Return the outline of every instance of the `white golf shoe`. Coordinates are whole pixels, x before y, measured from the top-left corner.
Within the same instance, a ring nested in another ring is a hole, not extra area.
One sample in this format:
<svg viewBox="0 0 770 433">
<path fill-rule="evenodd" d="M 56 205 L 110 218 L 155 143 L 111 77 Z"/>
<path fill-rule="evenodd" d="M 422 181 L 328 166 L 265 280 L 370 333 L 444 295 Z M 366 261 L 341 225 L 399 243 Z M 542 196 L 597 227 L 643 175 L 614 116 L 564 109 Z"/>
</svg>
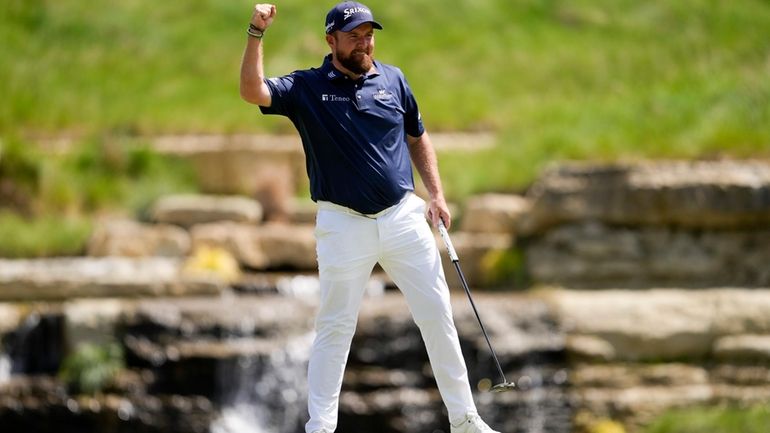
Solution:
<svg viewBox="0 0 770 433">
<path fill-rule="evenodd" d="M 450 433 L 501 433 L 491 428 L 482 420 L 478 414 L 470 413 L 460 422 L 456 424 L 451 424 Z"/>
</svg>

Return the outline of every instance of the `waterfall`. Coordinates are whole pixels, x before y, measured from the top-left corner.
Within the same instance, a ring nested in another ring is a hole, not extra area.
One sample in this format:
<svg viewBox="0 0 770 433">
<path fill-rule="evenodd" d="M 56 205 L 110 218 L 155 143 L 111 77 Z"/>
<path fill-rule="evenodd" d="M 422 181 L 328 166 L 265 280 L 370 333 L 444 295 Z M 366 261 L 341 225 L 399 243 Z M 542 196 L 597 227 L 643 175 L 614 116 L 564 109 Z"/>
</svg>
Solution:
<svg viewBox="0 0 770 433">
<path fill-rule="evenodd" d="M 211 426 L 211 433 L 302 433 L 307 419 L 307 364 L 315 332 L 311 332 L 291 337 L 282 349 L 268 355 L 240 357 L 234 371 L 224 372 L 221 378 L 223 390 L 231 386 L 230 390 L 222 399 L 223 403 L 222 416 Z M 320 284 L 316 276 L 292 276 L 279 279 L 276 284 L 277 291 L 284 296 L 296 298 L 298 302 L 306 302 L 317 297 L 320 290 Z M 366 297 L 381 297 L 385 291 L 385 282 L 373 276 L 368 282 L 365 289 Z"/>
<path fill-rule="evenodd" d="M 11 360 L 9 356 L 4 353 L 0 353 L 0 384 L 6 383 L 10 380 L 12 368 Z"/>
<path fill-rule="evenodd" d="M 572 413 L 566 388 L 568 384 L 566 367 L 546 362 L 542 362 L 542 358 L 536 356 L 531 359 L 527 359 L 518 372 L 520 376 L 517 380 L 518 389 L 512 392 L 519 393 L 515 409 L 517 422 L 515 433 L 568 433 L 572 430 L 571 419 Z"/>
<path fill-rule="evenodd" d="M 7 335 L 4 341 L 6 362 L 0 361 L 0 377 L 2 377 L 4 369 L 9 369 L 9 374 L 56 374 L 64 354 L 63 332 L 63 317 L 58 314 L 50 314 L 32 313 L 23 321 L 17 329 Z"/>
<path fill-rule="evenodd" d="M 211 427 L 211 433 L 295 433 L 302 432 L 307 413 L 306 404 L 307 397 L 306 368 L 313 337 L 313 332 L 290 338 L 283 350 L 259 357 L 241 357 L 234 371 L 225 373 L 222 377 L 224 388 L 232 386 L 231 391 L 223 397 L 224 405 L 221 416 Z"/>
<path fill-rule="evenodd" d="M 524 413 L 527 415 L 524 417 L 523 428 L 525 433 L 541 433 L 547 431 L 546 426 L 546 415 L 545 407 L 546 393 L 543 387 L 543 374 L 542 370 L 532 365 L 527 365 L 522 370 L 523 375 L 519 382 L 520 387 L 524 388 L 526 392 L 524 396 Z"/>
</svg>

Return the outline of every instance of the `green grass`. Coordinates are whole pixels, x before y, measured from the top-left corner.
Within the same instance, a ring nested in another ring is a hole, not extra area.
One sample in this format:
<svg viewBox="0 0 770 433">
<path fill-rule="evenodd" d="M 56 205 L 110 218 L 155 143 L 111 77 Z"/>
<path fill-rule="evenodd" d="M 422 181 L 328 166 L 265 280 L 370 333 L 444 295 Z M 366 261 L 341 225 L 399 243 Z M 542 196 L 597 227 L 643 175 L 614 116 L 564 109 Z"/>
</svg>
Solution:
<svg viewBox="0 0 770 433">
<path fill-rule="evenodd" d="M 107 213 L 127 214 L 141 219 L 155 199 L 165 194 L 194 191 L 196 181 L 191 168 L 185 162 L 157 154 L 140 140 L 93 137 L 78 142 L 71 153 L 57 154 L 39 149 L 22 139 L 0 140 L 0 257 L 39 257 L 83 254 L 91 232 L 93 215 Z"/>
<path fill-rule="evenodd" d="M 746 408 L 724 407 L 711 407 L 684 409 L 670 411 L 660 417 L 644 430 L 643 433 L 765 433 L 770 425 L 770 408 L 765 405 L 759 405 Z"/>
<path fill-rule="evenodd" d="M 68 387 L 70 392 L 78 394 L 88 394 L 92 395 L 100 393 L 110 386 L 119 372 L 125 368 L 123 348 L 116 343 L 99 345 L 92 343 L 86 343 L 77 347 L 75 351 L 67 356 L 62 363 L 59 373 L 59 377 Z"/>
<path fill-rule="evenodd" d="M 770 3 L 765 0 L 652 0 L 643 2 L 627 0 L 462 0 L 397 2 L 370 0 L 369 5 L 386 28 L 377 35 L 377 58 L 403 68 L 417 96 L 428 130 L 493 130 L 499 137 L 496 149 L 472 155 L 445 153 L 440 154 L 447 193 L 455 197 L 483 190 L 509 190 L 523 187 L 549 162 L 567 159 L 693 158 L 722 156 L 770 157 Z M 239 63 L 246 38 L 245 29 L 253 1 L 191 0 L 183 4 L 137 0 L 107 2 L 8 0 L 0 4 L 0 95 L 0 133 L 35 137 L 65 134 L 134 135 L 169 133 L 293 133 L 293 126 L 284 119 L 261 115 L 238 98 Z M 317 65 L 327 50 L 322 33 L 324 14 L 333 2 L 290 0 L 278 3 L 279 15 L 265 38 L 268 76 Z"/>
<path fill-rule="evenodd" d="M 87 219 L 80 217 L 43 216 L 27 218 L 11 212 L 0 212 L 0 257 L 9 258 L 25 258 L 59 256 L 72 256 L 84 254 L 85 246 L 91 233 L 91 222 Z"/>
</svg>

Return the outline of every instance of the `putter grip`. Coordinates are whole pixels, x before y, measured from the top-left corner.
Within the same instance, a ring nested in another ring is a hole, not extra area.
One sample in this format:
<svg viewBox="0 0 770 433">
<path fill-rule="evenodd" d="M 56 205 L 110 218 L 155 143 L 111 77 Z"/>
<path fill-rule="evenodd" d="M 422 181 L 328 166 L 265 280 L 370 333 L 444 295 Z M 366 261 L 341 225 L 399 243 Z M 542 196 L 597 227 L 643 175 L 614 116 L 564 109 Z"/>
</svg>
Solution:
<svg viewBox="0 0 770 433">
<path fill-rule="evenodd" d="M 455 250 L 452 243 L 447 230 L 442 220 L 439 220 L 438 230 L 440 235 L 443 240 L 448 251 L 449 256 L 451 261 L 456 262 L 460 261 Z"/>
</svg>

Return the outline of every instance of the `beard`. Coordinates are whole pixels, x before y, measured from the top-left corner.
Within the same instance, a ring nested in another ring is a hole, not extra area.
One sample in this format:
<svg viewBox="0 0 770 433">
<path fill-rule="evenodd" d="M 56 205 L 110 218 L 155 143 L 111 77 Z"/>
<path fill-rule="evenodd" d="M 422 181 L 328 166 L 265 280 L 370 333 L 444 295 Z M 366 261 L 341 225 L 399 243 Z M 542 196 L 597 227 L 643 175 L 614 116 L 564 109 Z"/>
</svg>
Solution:
<svg viewBox="0 0 770 433">
<path fill-rule="evenodd" d="M 350 54 L 346 55 L 338 50 L 336 53 L 337 60 L 346 68 L 353 73 L 361 75 L 366 73 L 372 68 L 373 64 L 372 49 L 368 52 L 357 50 L 352 51 Z"/>
</svg>

